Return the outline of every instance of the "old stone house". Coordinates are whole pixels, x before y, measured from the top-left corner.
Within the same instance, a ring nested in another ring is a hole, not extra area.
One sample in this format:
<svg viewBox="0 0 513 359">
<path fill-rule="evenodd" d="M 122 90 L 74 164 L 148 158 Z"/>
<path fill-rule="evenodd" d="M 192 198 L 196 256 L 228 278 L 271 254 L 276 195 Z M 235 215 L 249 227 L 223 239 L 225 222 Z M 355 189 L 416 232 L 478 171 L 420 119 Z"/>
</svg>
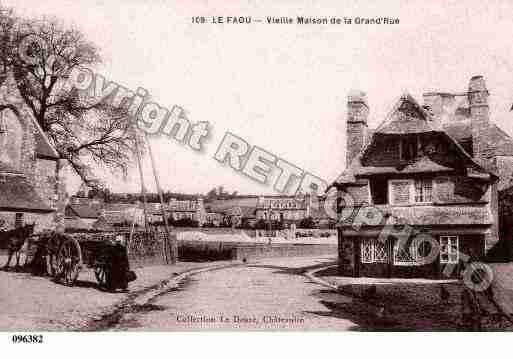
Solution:
<svg viewBox="0 0 513 359">
<path fill-rule="evenodd" d="M 498 193 L 511 186 L 510 180 L 513 169 L 513 140 L 490 120 L 488 93 L 483 76 L 473 76 L 467 90 L 461 93 L 428 92 L 424 94 L 423 106 L 408 94 L 402 95 L 391 111 L 375 130 L 368 127 L 369 107 L 364 93 L 356 91 L 349 94 L 347 106 L 347 148 L 346 169 L 329 188 L 335 188 L 339 198 L 338 209 L 340 219 L 338 228 L 340 269 L 343 274 L 354 276 L 401 277 L 438 277 L 450 265 L 454 270 L 447 272 L 457 276 L 466 258 L 481 258 L 500 241 L 510 241 L 509 237 L 499 237 Z M 415 240 L 420 234 L 429 236 L 433 242 Z M 423 260 L 433 253 L 437 256 L 429 261 Z"/>
<path fill-rule="evenodd" d="M 308 196 L 301 198 L 293 196 L 279 195 L 273 196 L 261 196 L 258 200 L 256 210 L 256 217 L 265 221 L 269 220 L 279 221 L 285 223 L 296 223 L 310 215 L 310 197 Z"/>
<path fill-rule="evenodd" d="M 24 224 L 36 223 L 35 232 L 47 229 L 55 229 L 63 220 L 64 209 L 62 204 L 63 192 L 59 179 L 60 165 L 58 154 L 43 131 L 28 110 L 10 105 L 0 105 L 0 224 L 3 230 L 8 230 Z"/>
</svg>

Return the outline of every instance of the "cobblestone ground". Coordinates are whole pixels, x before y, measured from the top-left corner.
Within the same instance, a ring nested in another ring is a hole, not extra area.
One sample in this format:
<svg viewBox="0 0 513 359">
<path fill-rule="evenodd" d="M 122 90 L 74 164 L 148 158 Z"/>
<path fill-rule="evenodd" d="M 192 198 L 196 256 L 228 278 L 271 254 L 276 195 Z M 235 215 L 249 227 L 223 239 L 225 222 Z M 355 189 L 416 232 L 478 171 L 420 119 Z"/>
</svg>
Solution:
<svg viewBox="0 0 513 359">
<path fill-rule="evenodd" d="M 513 318 L 513 263 L 500 263 L 496 264 L 490 264 L 494 274 L 494 278 L 492 283 L 492 287 L 494 294 L 495 299 L 502 308 L 504 312 L 512 316 Z"/>
<path fill-rule="evenodd" d="M 306 270 L 333 262 L 333 258 L 297 258 L 293 259 L 268 259 L 244 265 L 192 275 L 173 290 L 158 296 L 150 301 L 143 310 L 127 314 L 123 318 L 113 329 L 118 330 L 130 329 L 135 330 L 290 330 L 340 330 L 359 329 L 358 325 L 353 320 L 336 315 L 327 303 L 351 301 L 351 299 L 311 282 L 302 275 Z"/>
<path fill-rule="evenodd" d="M 358 308 L 375 307 L 374 312 L 379 312 L 383 323 L 376 322 L 373 324 L 376 330 L 413 331 L 513 331 L 512 321 L 500 312 L 512 313 L 507 310 L 513 302 L 513 281 L 511 277 L 513 265 L 504 265 L 500 269 L 494 268 L 496 276 L 492 286 L 495 302 L 488 296 L 487 292 L 478 292 L 466 291 L 473 295 L 474 305 L 463 301 L 462 293 L 467 289 L 460 280 L 398 279 L 356 278 L 340 277 L 332 274 L 333 269 L 328 269 L 317 273 L 322 278 L 337 286 L 342 293 L 351 293 L 354 299 L 352 303 L 337 305 L 339 312 L 357 312 Z"/>
</svg>

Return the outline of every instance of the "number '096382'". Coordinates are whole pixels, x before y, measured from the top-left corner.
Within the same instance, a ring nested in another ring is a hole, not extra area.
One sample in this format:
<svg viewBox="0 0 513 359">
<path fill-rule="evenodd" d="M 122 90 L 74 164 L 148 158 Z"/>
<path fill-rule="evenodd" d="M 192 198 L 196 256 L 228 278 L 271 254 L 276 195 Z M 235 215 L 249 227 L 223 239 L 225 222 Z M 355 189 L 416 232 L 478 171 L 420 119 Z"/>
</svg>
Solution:
<svg viewBox="0 0 513 359">
<path fill-rule="evenodd" d="M 24 335 L 16 334 L 12 336 L 12 342 L 18 344 L 18 343 L 29 344 L 34 343 L 38 344 L 42 344 L 43 342 L 43 336 L 41 335 Z"/>
</svg>

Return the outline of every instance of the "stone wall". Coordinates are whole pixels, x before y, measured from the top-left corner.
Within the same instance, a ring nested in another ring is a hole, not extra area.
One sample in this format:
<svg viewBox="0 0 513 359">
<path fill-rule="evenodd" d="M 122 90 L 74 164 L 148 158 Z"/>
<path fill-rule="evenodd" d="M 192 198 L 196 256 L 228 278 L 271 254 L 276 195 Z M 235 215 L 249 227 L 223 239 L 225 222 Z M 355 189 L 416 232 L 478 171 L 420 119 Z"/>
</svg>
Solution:
<svg viewBox="0 0 513 359">
<path fill-rule="evenodd" d="M 33 229 L 36 233 L 45 230 L 54 230 L 55 226 L 54 213 L 37 213 L 17 212 L 19 213 L 23 213 L 23 224 L 31 224 L 35 222 L 37 226 Z M 0 211 L 0 220 L 5 221 L 5 227 L 8 229 L 13 229 L 15 226 L 15 218 L 16 212 L 4 211 Z"/>
<path fill-rule="evenodd" d="M 55 208 L 57 200 L 57 196 L 56 192 L 57 186 L 57 176 L 56 178 L 57 163 L 55 160 L 41 159 L 37 159 L 36 163 L 35 172 L 35 179 L 34 186 L 38 194 L 43 201 L 50 203 L 51 207 Z"/>
</svg>

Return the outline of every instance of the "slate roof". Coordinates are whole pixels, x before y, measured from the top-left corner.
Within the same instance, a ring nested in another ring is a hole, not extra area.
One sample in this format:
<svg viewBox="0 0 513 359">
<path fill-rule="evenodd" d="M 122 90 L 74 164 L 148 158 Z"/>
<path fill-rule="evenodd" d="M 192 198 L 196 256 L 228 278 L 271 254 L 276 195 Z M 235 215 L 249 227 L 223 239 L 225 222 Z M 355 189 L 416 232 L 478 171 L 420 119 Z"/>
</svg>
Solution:
<svg viewBox="0 0 513 359">
<path fill-rule="evenodd" d="M 468 135 L 471 139 L 470 121 L 460 121 L 466 123 L 450 123 L 446 125 L 434 119 L 432 115 L 418 104 L 411 95 L 405 94 L 400 98 L 381 124 L 373 133 L 372 137 L 366 146 L 352 161 L 343 172 L 328 189 L 334 185 L 355 183 L 357 175 L 382 174 L 408 174 L 428 172 L 443 172 L 454 170 L 437 163 L 427 156 L 419 158 L 403 167 L 373 166 L 362 166 L 362 158 L 371 145 L 374 137 L 380 135 L 397 135 L 425 133 L 438 133 L 442 134 L 457 147 L 470 167 L 479 172 L 494 174 L 481 166 L 466 152 L 463 146 L 468 147 Z M 508 138 L 509 142 L 505 140 L 501 149 L 507 149 L 510 142 L 513 150 L 513 140 L 495 125 L 490 125 L 491 130 L 499 136 L 503 134 Z M 449 131 L 444 130 L 447 125 Z"/>
<path fill-rule="evenodd" d="M 10 175 L 0 174 L 0 210 L 4 210 L 26 212 L 53 212 L 54 210 L 44 201 L 40 198 L 35 189 L 25 176 L 21 175 Z"/>
<path fill-rule="evenodd" d="M 88 218 L 90 219 L 97 218 L 101 215 L 102 208 L 101 204 L 71 204 L 66 207 L 66 216 L 70 217 L 75 216 L 82 218 Z"/>
<path fill-rule="evenodd" d="M 443 128 L 445 132 L 460 143 L 468 141 L 472 141 L 472 136 L 470 119 L 465 121 L 456 121 L 444 124 Z"/>
<path fill-rule="evenodd" d="M 490 156 L 513 156 L 513 139 L 497 125 L 490 123 L 487 134 L 485 134 L 489 140 L 490 146 Z M 462 145 L 472 147 L 472 129 L 470 120 L 466 120 L 464 121 L 456 121 L 444 124 L 443 130 Z"/>
<path fill-rule="evenodd" d="M 420 106 L 412 96 L 408 94 L 404 94 L 389 113 L 383 122 L 375 131 L 375 133 L 386 134 L 408 134 L 434 132 L 439 130 L 437 123 L 427 111 Z"/>
</svg>

